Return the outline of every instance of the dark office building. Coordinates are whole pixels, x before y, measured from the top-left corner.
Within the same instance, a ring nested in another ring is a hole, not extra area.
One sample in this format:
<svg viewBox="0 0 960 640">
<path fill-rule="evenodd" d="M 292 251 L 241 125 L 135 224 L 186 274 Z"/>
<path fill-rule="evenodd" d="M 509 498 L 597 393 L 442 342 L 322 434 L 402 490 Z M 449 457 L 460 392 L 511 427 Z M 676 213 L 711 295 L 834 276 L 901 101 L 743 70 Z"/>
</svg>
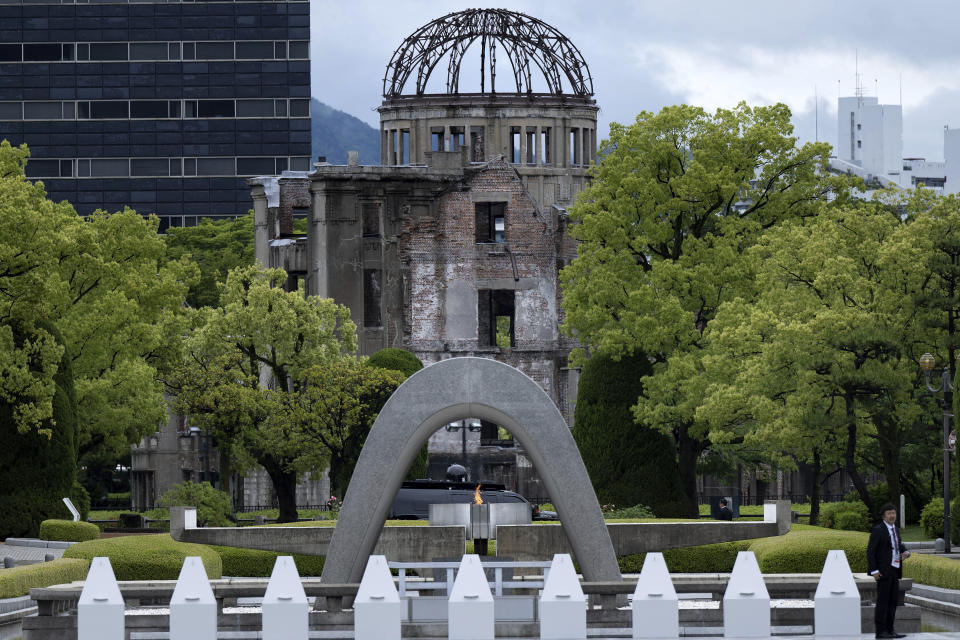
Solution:
<svg viewBox="0 0 960 640">
<path fill-rule="evenodd" d="M 310 168 L 310 135 L 309 2 L 53 2 L 38 0 L 0 0 L 0 137 L 14 144 L 27 143 L 32 153 L 27 175 L 43 180 L 52 200 L 69 200 L 82 215 L 100 208 L 113 211 L 128 205 L 143 214 L 157 213 L 162 227 L 196 224 L 197 217 L 233 217 L 252 208 L 246 177 Z"/>
</svg>

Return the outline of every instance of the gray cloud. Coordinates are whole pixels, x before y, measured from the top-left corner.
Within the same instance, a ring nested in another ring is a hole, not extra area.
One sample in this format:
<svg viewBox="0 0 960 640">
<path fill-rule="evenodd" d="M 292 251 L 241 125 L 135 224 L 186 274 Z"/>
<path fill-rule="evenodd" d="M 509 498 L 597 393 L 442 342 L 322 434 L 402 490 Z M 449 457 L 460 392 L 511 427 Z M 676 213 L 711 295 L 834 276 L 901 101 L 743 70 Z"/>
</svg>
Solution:
<svg viewBox="0 0 960 640">
<path fill-rule="evenodd" d="M 948 1 L 903 3 L 890 0 L 810 0 L 804 3 L 771 2 L 764 0 L 678 0 L 670 3 L 620 0 L 538 2 L 528 0 L 510 4 L 510 8 L 538 17 L 562 31 L 578 47 L 591 67 L 603 134 L 611 121 L 631 122 L 641 110 L 656 111 L 668 104 L 694 102 L 712 108 L 742 99 L 755 104 L 784 100 L 794 109 L 796 133 L 803 141 L 815 138 L 813 95 L 815 84 L 821 95 L 819 137 L 832 143 L 836 136 L 836 100 L 838 89 L 846 96 L 854 89 L 854 58 L 859 54 L 863 83 L 871 94 L 877 77 L 881 103 L 898 102 L 900 73 L 903 77 L 904 153 L 936 159 L 942 158 L 942 129 L 960 111 L 960 77 L 953 71 L 960 62 L 954 31 L 960 15 L 960 4 Z M 444 14 L 477 5 L 466 1 L 386 0 L 345 3 L 340 0 L 312 0 L 313 95 L 376 126 L 384 70 L 395 48 L 416 28 Z"/>
</svg>

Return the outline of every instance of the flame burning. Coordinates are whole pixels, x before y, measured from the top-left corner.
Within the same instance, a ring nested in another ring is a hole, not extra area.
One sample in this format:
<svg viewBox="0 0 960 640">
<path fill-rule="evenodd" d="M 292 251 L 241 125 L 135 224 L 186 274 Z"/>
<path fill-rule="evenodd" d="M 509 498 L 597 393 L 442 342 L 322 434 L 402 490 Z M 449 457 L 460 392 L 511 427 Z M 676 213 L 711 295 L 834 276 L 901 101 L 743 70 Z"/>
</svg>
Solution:
<svg viewBox="0 0 960 640">
<path fill-rule="evenodd" d="M 483 500 L 481 496 L 480 490 L 482 485 L 478 484 L 475 490 L 474 497 L 474 503 L 478 505 L 483 504 Z"/>
</svg>

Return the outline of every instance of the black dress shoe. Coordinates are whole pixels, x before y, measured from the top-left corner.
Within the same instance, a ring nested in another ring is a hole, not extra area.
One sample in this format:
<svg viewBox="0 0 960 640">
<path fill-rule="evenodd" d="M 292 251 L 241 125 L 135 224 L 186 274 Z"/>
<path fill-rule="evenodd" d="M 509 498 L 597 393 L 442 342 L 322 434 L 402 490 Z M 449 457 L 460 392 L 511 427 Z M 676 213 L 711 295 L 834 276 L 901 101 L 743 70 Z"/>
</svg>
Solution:
<svg viewBox="0 0 960 640">
<path fill-rule="evenodd" d="M 907 636 L 905 634 L 901 634 L 894 631 L 889 633 L 889 637 L 894 638 L 903 638 Z"/>
<path fill-rule="evenodd" d="M 876 633 L 875 638 L 880 639 L 889 639 L 894 637 L 891 633 L 884 631 Z"/>
</svg>

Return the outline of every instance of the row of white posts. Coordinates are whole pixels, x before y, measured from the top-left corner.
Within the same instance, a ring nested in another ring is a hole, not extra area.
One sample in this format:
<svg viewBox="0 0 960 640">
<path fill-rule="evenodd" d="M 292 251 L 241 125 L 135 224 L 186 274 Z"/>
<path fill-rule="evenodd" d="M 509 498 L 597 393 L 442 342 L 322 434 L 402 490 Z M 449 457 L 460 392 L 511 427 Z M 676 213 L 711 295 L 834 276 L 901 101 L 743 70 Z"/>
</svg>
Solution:
<svg viewBox="0 0 960 640">
<path fill-rule="evenodd" d="M 540 638 L 552 640 L 582 640 L 586 638 L 586 600 L 569 554 L 556 554 L 539 599 Z M 753 552 L 739 552 L 723 599 L 724 635 L 728 637 L 770 637 L 770 598 Z M 648 552 L 634 593 L 632 608 L 633 638 L 677 638 L 679 634 L 678 598 L 662 554 Z M 478 555 L 465 555 L 462 560 L 448 600 L 449 640 L 494 640 L 494 601 Z M 354 604 L 355 640 L 400 640 L 402 608 L 385 556 L 370 556 Z M 861 617 L 859 592 L 843 551 L 829 551 L 815 597 L 815 631 L 818 636 L 860 636 Z M 170 602 L 170 640 L 212 640 L 217 633 L 217 605 L 200 557 L 186 558 Z M 307 640 L 309 604 L 291 556 L 277 558 L 262 604 L 263 640 Z M 124 636 L 124 603 L 108 558 L 94 558 L 78 604 L 78 640 L 122 640 Z"/>
</svg>

